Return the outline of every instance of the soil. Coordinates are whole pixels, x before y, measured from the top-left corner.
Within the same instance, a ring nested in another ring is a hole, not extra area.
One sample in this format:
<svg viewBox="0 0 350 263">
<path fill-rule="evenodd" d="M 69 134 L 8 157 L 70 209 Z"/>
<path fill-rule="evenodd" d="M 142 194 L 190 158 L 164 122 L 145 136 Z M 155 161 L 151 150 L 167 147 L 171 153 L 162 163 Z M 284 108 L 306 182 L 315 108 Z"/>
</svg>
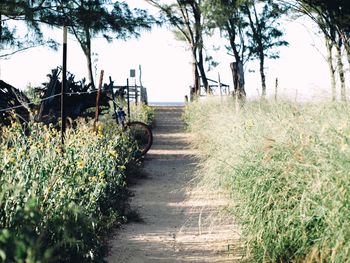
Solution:
<svg viewBox="0 0 350 263">
<path fill-rule="evenodd" d="M 195 177 L 195 171 L 198 164 L 196 157 L 196 152 L 190 145 L 190 134 L 185 132 L 181 116 L 183 108 L 179 107 L 158 107 L 156 110 L 154 130 L 154 143 L 144 162 L 143 172 L 146 176 L 130 187 L 132 192 L 131 205 L 132 209 L 136 211 L 141 218 L 140 222 L 131 222 L 118 229 L 109 243 L 110 247 L 110 253 L 107 259 L 108 262 L 127 262 L 131 263 L 144 262 L 237 262 L 242 258 L 240 236 L 239 229 L 230 218 L 224 218 L 218 213 L 225 208 L 226 200 L 220 193 L 197 188 L 194 183 Z"/>
</svg>

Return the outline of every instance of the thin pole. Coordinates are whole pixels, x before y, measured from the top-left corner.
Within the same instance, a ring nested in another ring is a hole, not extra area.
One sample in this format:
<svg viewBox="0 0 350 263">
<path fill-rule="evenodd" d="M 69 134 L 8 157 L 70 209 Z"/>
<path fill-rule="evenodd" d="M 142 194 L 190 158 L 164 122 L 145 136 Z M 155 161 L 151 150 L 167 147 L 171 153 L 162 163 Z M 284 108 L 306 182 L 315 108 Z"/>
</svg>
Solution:
<svg viewBox="0 0 350 263">
<path fill-rule="evenodd" d="M 222 97 L 223 93 L 222 95 L 222 87 L 220 78 L 220 74 L 218 71 L 218 84 L 220 93 L 220 97 Z"/>
<path fill-rule="evenodd" d="M 67 82 L 66 84 L 67 61 L 67 26 L 63 26 L 63 55 L 62 72 L 62 76 L 61 95 L 61 143 L 63 146 L 64 142 L 64 136 L 66 129 L 66 120 L 65 101 L 65 95 Z"/>
<path fill-rule="evenodd" d="M 135 80 L 135 104 L 137 107 L 138 103 L 138 88 L 136 82 L 136 77 Z"/>
<path fill-rule="evenodd" d="M 278 78 L 276 78 L 275 81 L 275 101 L 277 101 L 277 97 L 278 87 Z"/>
<path fill-rule="evenodd" d="M 129 79 L 127 79 L 127 105 L 128 119 L 130 122 L 130 92 L 129 83 Z"/>
<path fill-rule="evenodd" d="M 104 72 L 104 70 L 101 70 L 99 83 L 96 99 L 96 109 L 95 114 L 94 129 L 96 132 L 96 125 L 98 121 L 99 115 L 99 104 L 101 91 L 102 87 Z"/>
</svg>

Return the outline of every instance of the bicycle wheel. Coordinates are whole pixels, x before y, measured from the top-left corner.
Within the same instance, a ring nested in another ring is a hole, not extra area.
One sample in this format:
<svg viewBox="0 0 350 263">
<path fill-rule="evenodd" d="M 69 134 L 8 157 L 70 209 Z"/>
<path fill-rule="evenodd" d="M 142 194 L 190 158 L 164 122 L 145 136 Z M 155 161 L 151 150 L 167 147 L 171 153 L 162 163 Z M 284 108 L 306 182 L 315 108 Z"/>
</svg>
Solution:
<svg viewBox="0 0 350 263">
<path fill-rule="evenodd" d="M 140 152 L 140 155 L 143 156 L 147 153 L 149 149 L 150 149 L 153 142 L 153 135 L 151 130 L 148 125 L 142 122 L 136 121 L 134 121 L 127 124 L 127 129 L 130 137 L 135 141 Z"/>
</svg>

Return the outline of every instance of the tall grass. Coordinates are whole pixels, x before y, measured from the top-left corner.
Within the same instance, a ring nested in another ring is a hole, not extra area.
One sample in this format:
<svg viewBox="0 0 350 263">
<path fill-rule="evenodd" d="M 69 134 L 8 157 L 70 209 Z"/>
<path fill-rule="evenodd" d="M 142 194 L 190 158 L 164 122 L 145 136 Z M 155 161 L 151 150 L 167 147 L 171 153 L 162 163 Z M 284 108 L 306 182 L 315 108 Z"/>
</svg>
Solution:
<svg viewBox="0 0 350 263">
<path fill-rule="evenodd" d="M 184 116 L 190 130 L 196 134 L 194 143 L 200 149 L 203 166 L 203 181 L 226 190 L 232 197 L 231 214 L 242 224 L 242 236 L 246 243 L 248 260 L 255 262 L 350 262 L 350 108 L 345 104 L 313 103 L 298 104 L 289 102 L 248 102 L 239 110 L 228 100 L 222 101 L 213 99 L 205 102 L 197 102 L 189 105 Z"/>
</svg>

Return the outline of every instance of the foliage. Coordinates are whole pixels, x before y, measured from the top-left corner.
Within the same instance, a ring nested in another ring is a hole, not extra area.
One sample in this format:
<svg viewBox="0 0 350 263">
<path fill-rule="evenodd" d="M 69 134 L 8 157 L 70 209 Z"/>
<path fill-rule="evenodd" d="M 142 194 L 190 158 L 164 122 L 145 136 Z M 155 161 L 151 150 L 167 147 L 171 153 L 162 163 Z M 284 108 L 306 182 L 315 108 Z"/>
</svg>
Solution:
<svg viewBox="0 0 350 263">
<path fill-rule="evenodd" d="M 210 89 L 204 66 L 205 61 L 203 53 L 205 46 L 203 37 L 204 33 L 204 19 L 201 8 L 202 0 L 191 0 L 187 1 L 179 0 L 162 3 L 158 0 L 145 0 L 158 9 L 162 16 L 164 21 L 174 29 L 176 40 L 185 40 L 190 48 L 192 56 L 193 78 L 193 88 L 195 94 L 199 95 L 200 91 L 200 77 L 201 79 L 206 93 L 211 92 Z"/>
<path fill-rule="evenodd" d="M 328 58 L 327 60 L 332 80 L 331 79 L 332 95 L 334 101 L 336 98 L 336 93 L 335 72 L 337 71 L 339 75 L 341 100 L 346 101 L 346 86 L 345 71 L 343 63 L 343 48 L 345 48 L 348 62 L 350 64 L 350 29 L 349 25 L 350 17 L 350 5 L 341 0 L 337 1 L 319 0 L 314 1 L 304 0 L 297 0 L 285 4 L 292 6 L 296 12 L 306 15 L 317 25 L 325 37 L 325 41 L 328 53 Z M 333 64 L 333 47 L 337 48 L 336 49 L 337 67 L 335 68 Z"/>
<path fill-rule="evenodd" d="M 61 149 L 59 133 L 55 129 L 39 124 L 32 124 L 28 125 L 29 136 L 25 135 L 21 128 L 15 123 L 10 127 L 2 129 L 2 136 L 0 142 L 0 157 L 3 165 L 0 170 L 0 262 L 95 262 L 102 261 L 104 249 L 101 234 L 115 224 L 116 220 L 122 220 L 123 211 L 127 194 L 125 172 L 126 168 L 133 159 L 135 149 L 125 136 L 117 131 L 113 121 L 98 124 L 98 133 L 92 132 L 92 124 L 78 123 L 77 129 L 68 129 L 65 140 L 65 146 Z"/>
<path fill-rule="evenodd" d="M 24 93 L 28 98 L 30 102 L 37 105 L 40 104 L 41 100 L 40 93 L 39 95 L 38 89 L 40 88 L 32 86 L 29 82 L 25 90 L 23 91 Z"/>
<path fill-rule="evenodd" d="M 34 1 L 15 0 L 2 0 L 0 3 L 0 50 L 4 52 L 0 52 L 0 58 L 9 56 L 17 52 L 42 45 L 47 45 L 54 49 L 57 49 L 57 43 L 51 39 L 46 39 L 42 33 L 40 28 L 39 15 L 44 6 L 45 1 L 40 1 L 32 0 Z M 18 31 L 18 22 L 23 22 L 27 27 L 27 32 L 25 35 L 21 35 Z M 12 48 L 15 50 L 5 52 L 7 48 Z"/>
<path fill-rule="evenodd" d="M 212 184 L 216 189 L 225 189 L 231 197 L 231 211 L 242 226 L 242 237 L 246 242 L 248 259 L 253 262 L 347 262 L 350 257 L 350 222 L 348 216 L 350 212 L 349 156 L 350 152 L 350 124 L 347 116 L 350 112 L 349 105 L 321 103 L 294 104 L 289 102 L 248 102 L 239 112 L 231 101 L 215 101 L 204 103 L 193 103 L 188 106 L 185 117 L 190 129 L 194 134 L 195 144 L 200 149 L 203 170 L 201 172 L 203 182 Z"/>
<path fill-rule="evenodd" d="M 87 59 L 88 65 L 88 74 L 90 83 L 94 84 L 93 79 L 91 55 L 92 55 L 92 39 L 99 36 L 103 37 L 110 42 L 116 38 L 125 39 L 131 36 L 139 36 L 139 29 L 150 29 L 153 18 L 147 14 L 145 10 L 138 9 L 130 10 L 127 3 L 118 1 L 107 1 L 103 0 L 93 1 L 84 0 L 74 1 L 63 1 L 56 0 L 49 3 L 51 7 L 48 12 L 43 12 L 41 15 L 42 20 L 49 25 L 60 26 L 64 25 L 68 26 L 69 31 L 76 39 L 79 43 Z"/>
<path fill-rule="evenodd" d="M 151 126 L 154 118 L 154 108 L 150 106 L 143 104 L 137 104 L 139 105 L 132 104 L 131 107 L 131 115 L 130 117 L 131 121 L 140 121 L 145 123 Z"/>
<path fill-rule="evenodd" d="M 350 5 L 348 1 L 346 0 L 297 0 L 295 1 L 304 4 L 306 4 L 315 9 L 326 11 L 328 14 L 327 13 L 328 18 L 332 18 L 341 31 L 348 32 L 346 33 L 350 34 Z"/>
</svg>

